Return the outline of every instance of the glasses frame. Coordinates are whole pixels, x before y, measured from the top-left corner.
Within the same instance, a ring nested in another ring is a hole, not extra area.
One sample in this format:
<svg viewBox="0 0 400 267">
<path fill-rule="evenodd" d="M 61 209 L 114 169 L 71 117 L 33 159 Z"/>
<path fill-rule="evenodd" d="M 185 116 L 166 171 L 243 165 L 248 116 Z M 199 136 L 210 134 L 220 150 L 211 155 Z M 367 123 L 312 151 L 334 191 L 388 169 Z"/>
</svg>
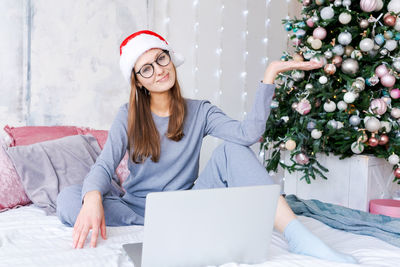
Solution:
<svg viewBox="0 0 400 267">
<path fill-rule="evenodd" d="M 144 78 L 146 79 L 151 78 L 154 74 L 154 65 L 152 64 L 156 63 L 161 67 L 165 67 L 169 65 L 171 61 L 171 58 L 168 50 L 162 50 L 163 52 L 158 55 L 155 61 L 154 61 L 150 63 L 145 64 L 138 70 L 140 71 L 135 72 L 136 75 L 140 75 Z M 152 74 L 148 77 L 143 76 L 141 72 L 142 69 L 147 66 L 151 66 L 152 70 Z M 160 64 L 158 61 L 161 55 L 164 55 L 162 54 L 166 54 L 166 55 L 169 59 L 168 63 L 164 65 Z"/>
</svg>

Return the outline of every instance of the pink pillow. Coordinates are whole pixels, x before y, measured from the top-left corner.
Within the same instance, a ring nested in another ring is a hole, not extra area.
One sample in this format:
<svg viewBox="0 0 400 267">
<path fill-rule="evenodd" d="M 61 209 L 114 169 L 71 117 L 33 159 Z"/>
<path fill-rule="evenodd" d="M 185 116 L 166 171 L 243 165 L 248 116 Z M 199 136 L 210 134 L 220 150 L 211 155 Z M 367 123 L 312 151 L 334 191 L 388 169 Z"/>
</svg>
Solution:
<svg viewBox="0 0 400 267">
<path fill-rule="evenodd" d="M 96 130 L 89 128 L 82 127 L 78 127 L 77 129 L 79 134 L 83 135 L 90 134 L 96 138 L 98 142 L 101 149 L 103 149 L 104 146 L 107 140 L 108 132 L 109 131 L 101 130 Z M 130 172 L 127 166 L 128 162 L 128 153 L 125 153 L 125 154 L 119 165 L 116 170 L 117 175 L 121 185 L 126 179 L 129 176 Z"/>
<path fill-rule="evenodd" d="M 19 177 L 14 167 L 12 162 L 5 151 L 3 142 L 0 139 L 0 203 L 0 212 L 16 207 L 26 205 L 31 203 L 25 192 Z"/>
<path fill-rule="evenodd" d="M 10 146 L 28 145 L 40 142 L 45 141 L 61 138 L 66 136 L 77 135 L 78 133 L 76 126 L 34 126 L 12 127 L 6 125 L 4 128 L 5 132 L 10 136 L 11 142 Z"/>
</svg>

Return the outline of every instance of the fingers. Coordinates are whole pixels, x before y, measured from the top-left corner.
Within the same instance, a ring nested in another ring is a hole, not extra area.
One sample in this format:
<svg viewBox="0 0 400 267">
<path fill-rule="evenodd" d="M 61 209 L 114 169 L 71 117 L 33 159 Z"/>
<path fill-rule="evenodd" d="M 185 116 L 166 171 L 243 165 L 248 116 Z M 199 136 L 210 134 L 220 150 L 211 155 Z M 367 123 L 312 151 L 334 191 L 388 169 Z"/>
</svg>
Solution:
<svg viewBox="0 0 400 267">
<path fill-rule="evenodd" d="M 84 227 L 81 231 L 80 234 L 78 242 L 76 248 L 83 248 L 85 241 L 89 232 L 89 228 Z"/>
<path fill-rule="evenodd" d="M 105 217 L 103 216 L 100 227 L 101 231 L 101 235 L 104 240 L 106 240 L 107 239 L 106 234 L 106 230 Z"/>
<path fill-rule="evenodd" d="M 90 245 L 91 248 L 95 248 L 96 246 L 98 236 L 99 232 L 99 229 L 98 225 L 94 225 L 92 231 L 92 233 Z"/>
</svg>

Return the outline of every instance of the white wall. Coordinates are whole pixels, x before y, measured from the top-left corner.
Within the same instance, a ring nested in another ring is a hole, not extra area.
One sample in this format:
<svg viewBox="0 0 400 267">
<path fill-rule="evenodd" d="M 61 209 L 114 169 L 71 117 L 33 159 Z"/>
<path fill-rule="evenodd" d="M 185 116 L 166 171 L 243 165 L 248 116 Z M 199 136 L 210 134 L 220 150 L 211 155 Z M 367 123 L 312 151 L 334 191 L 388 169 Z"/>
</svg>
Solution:
<svg viewBox="0 0 400 267">
<path fill-rule="evenodd" d="M 120 105 L 128 101 L 129 88 L 119 71 L 119 44 L 129 34 L 140 29 L 150 28 L 165 36 L 172 45 L 186 57 L 185 63 L 177 69 L 184 95 L 191 98 L 207 99 L 219 106 L 230 116 L 240 120 L 251 107 L 257 85 L 262 77 L 268 62 L 279 58 L 283 50 L 287 50 L 287 35 L 280 22 L 294 9 L 299 9 L 298 1 L 274 0 L 184 0 L 84 0 L 74 1 L 52 0 L 0 0 L 0 125 L 74 125 L 108 129 Z M 202 165 L 218 142 L 209 140 L 204 144 Z"/>
</svg>

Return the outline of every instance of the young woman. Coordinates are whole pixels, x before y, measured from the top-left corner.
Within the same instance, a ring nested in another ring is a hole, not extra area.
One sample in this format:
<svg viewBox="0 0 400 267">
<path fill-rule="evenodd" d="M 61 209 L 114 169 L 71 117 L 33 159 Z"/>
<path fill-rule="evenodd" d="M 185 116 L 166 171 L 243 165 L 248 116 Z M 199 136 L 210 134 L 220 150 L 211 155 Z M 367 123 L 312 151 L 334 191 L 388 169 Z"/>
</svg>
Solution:
<svg viewBox="0 0 400 267">
<path fill-rule="evenodd" d="M 74 226 L 73 235 L 73 248 L 82 248 L 90 230 L 92 231 L 90 245 L 95 248 L 99 231 L 106 240 L 106 226 L 143 225 L 146 195 L 150 192 L 270 184 L 274 183 L 265 169 L 258 161 L 255 155 L 248 147 L 258 141 L 264 130 L 274 91 L 274 79 L 278 73 L 295 69 L 308 70 L 322 67 L 320 63 L 311 62 L 277 61 L 271 63 L 265 71 L 264 79 L 260 82 L 252 110 L 242 122 L 231 119 L 218 108 L 207 101 L 184 99 L 181 95 L 175 67 L 184 62 L 160 35 L 150 31 L 139 31 L 126 38 L 122 43 L 120 49 L 120 64 L 123 75 L 130 82 L 131 90 L 129 103 L 121 107 L 110 129 L 107 141 L 102 152 L 89 172 L 82 185 L 75 185 L 67 188 L 59 194 L 57 202 L 57 214 L 64 224 Z M 298 221 L 283 197 L 279 198 L 274 227 L 283 233 L 292 252 L 340 262 L 356 262 L 351 256 L 342 254 L 331 249 L 309 231 Z M 202 173 L 198 176 L 200 151 L 203 138 L 207 135 L 218 137 L 226 141 L 216 149 Z M 117 166 L 128 149 L 130 157 L 128 167 L 131 173 L 122 186 L 126 192 L 120 195 L 112 188 L 111 179 Z"/>
</svg>

